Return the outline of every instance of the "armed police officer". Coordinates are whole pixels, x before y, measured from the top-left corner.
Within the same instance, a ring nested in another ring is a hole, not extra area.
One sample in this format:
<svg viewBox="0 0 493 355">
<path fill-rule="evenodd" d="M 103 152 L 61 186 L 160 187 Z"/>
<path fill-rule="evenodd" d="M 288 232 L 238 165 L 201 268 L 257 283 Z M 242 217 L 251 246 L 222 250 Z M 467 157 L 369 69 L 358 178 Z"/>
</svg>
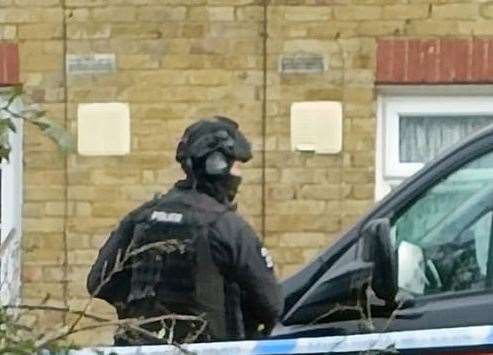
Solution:
<svg viewBox="0 0 493 355">
<path fill-rule="evenodd" d="M 202 332 L 194 322 L 174 321 L 172 326 L 156 321 L 142 325 L 146 332 L 130 331 L 116 332 L 115 345 L 126 345 L 159 343 L 159 336 L 149 336 L 150 332 L 164 338 L 171 330 L 176 341 L 198 341 L 244 339 L 259 329 L 270 330 L 282 311 L 282 301 L 274 273 L 272 260 L 251 227 L 236 211 L 234 200 L 241 181 L 240 164 L 252 159 L 251 146 L 235 122 L 224 117 L 201 120 L 187 128 L 177 148 L 176 160 L 180 163 L 187 178 L 177 182 L 170 191 L 144 204 L 126 216 L 101 249 L 88 277 L 87 288 L 92 295 L 105 300 L 115 307 L 119 318 L 155 319 L 163 315 L 176 314 L 203 317 L 208 325 Z"/>
</svg>

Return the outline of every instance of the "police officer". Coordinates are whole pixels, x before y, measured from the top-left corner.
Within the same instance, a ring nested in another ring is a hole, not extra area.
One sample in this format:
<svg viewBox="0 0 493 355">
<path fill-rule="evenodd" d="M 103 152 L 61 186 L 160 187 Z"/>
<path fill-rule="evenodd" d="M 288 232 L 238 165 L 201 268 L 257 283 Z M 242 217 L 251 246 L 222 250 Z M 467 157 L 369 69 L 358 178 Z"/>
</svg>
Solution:
<svg viewBox="0 0 493 355">
<path fill-rule="evenodd" d="M 273 272 L 273 262 L 267 250 L 261 244 L 252 228 L 237 212 L 233 202 L 241 181 L 240 163 L 249 161 L 252 157 L 250 145 L 236 123 L 228 118 L 217 117 L 201 120 L 187 128 L 177 148 L 176 160 L 180 163 L 186 175 L 186 179 L 178 182 L 168 193 L 154 198 L 126 216 L 101 249 L 88 277 L 87 288 L 92 295 L 105 300 L 115 307 L 119 318 L 149 318 L 169 314 L 201 316 L 207 321 L 207 328 L 196 336 L 190 337 L 192 327 L 197 332 L 200 325 L 178 321 L 173 323 L 173 335 L 177 341 L 198 341 L 243 339 L 251 337 L 261 328 L 266 333 L 271 329 L 282 311 L 282 302 L 277 282 Z M 115 335 L 115 345 L 124 345 L 160 343 L 156 337 L 145 336 L 134 330 Z M 170 331 L 170 325 L 164 326 L 162 321 L 142 325 L 146 330 L 165 338 Z"/>
</svg>

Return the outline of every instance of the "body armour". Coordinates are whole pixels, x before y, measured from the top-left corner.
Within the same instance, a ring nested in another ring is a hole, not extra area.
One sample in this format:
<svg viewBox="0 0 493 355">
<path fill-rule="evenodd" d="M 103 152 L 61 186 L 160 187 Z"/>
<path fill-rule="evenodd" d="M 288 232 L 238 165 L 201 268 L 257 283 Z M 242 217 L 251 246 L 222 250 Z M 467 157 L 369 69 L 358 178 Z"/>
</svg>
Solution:
<svg viewBox="0 0 493 355">
<path fill-rule="evenodd" d="M 208 325 L 207 330 L 196 341 L 243 339 L 251 318 L 254 324 L 264 324 L 267 328 L 272 326 L 282 310 L 279 289 L 270 264 L 266 261 L 264 249 L 247 223 L 229 207 L 202 193 L 188 189 L 174 188 L 170 192 L 143 205 L 125 217 L 103 247 L 88 277 L 88 290 L 94 296 L 106 300 L 116 308 L 119 318 L 148 318 L 172 313 L 186 315 L 204 316 Z M 117 273 L 102 287 L 97 287 L 100 281 L 126 250 L 133 254 L 123 271 Z M 156 340 L 142 338 L 134 340 L 128 332 L 121 337 L 115 337 L 117 345 L 152 344 Z M 189 324 L 177 322 L 175 332 L 177 342 L 185 341 L 190 332 Z M 145 328 L 150 331 L 158 333 L 162 325 L 150 323 Z M 248 320 L 243 315 L 248 314 Z"/>
<path fill-rule="evenodd" d="M 131 272 L 130 290 L 125 305 L 127 316 L 148 318 L 162 315 L 164 308 L 173 313 L 184 313 L 198 316 L 203 315 L 208 320 L 207 334 L 214 339 L 222 339 L 226 338 L 224 300 L 224 285 L 223 278 L 212 258 L 208 238 L 210 227 L 220 215 L 226 211 L 226 207 L 218 205 L 213 208 L 193 193 L 178 193 L 174 191 L 161 198 L 152 209 L 146 211 L 140 216 L 134 230 L 132 250 L 137 252 L 130 262 Z M 186 328 L 187 324 L 176 324 L 177 329 L 181 325 Z"/>
</svg>

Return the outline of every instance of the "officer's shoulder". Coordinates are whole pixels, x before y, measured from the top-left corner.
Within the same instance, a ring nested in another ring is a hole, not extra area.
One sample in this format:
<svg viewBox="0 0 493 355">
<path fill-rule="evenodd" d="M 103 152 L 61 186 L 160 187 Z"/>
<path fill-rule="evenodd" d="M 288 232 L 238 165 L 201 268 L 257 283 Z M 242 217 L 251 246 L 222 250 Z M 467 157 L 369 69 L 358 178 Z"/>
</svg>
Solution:
<svg viewBox="0 0 493 355">
<path fill-rule="evenodd" d="M 237 231 L 238 232 L 244 230 L 253 231 L 253 229 L 245 218 L 242 217 L 239 213 L 234 210 L 228 210 L 221 214 L 221 215 L 218 219 L 217 223 L 223 227 L 233 231 Z"/>
<path fill-rule="evenodd" d="M 124 219 L 130 219 L 134 220 L 139 218 L 139 216 L 140 216 L 156 206 L 162 199 L 164 195 L 160 193 L 156 193 L 153 198 L 143 203 L 134 209 L 129 212 Z"/>
<path fill-rule="evenodd" d="M 221 219 L 233 222 L 241 223 L 242 222 L 246 222 L 246 220 L 234 209 L 227 209 L 219 215 Z"/>
</svg>

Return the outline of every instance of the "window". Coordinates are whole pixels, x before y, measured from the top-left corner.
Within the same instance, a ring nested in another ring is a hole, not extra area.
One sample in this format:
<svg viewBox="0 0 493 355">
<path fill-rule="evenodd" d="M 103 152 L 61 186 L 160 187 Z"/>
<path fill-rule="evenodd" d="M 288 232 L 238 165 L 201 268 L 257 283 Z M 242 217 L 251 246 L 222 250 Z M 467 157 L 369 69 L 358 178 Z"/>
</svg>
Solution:
<svg viewBox="0 0 493 355">
<path fill-rule="evenodd" d="M 399 284 L 401 289 L 416 294 L 430 294 L 484 289 L 487 285 L 488 262 L 493 262 L 489 257 L 492 234 L 493 202 L 493 153 L 489 153 L 467 164 L 438 183 L 397 216 L 392 223 L 392 235 L 398 252 L 399 264 Z"/>
<path fill-rule="evenodd" d="M 1 193 L 0 202 L 0 291 L 0 304 L 11 303 L 18 301 L 20 286 L 20 253 L 21 225 L 22 191 L 22 122 L 16 119 L 14 122 L 18 132 L 9 134 L 9 140 L 11 147 L 10 157 L 9 162 L 3 160 L 0 166 L 0 189 Z M 0 92 L 0 105 L 5 106 L 8 93 Z M 19 110 L 21 106 L 20 100 L 13 103 L 11 107 L 14 110 Z"/>
<path fill-rule="evenodd" d="M 375 197 L 378 201 L 406 178 L 416 172 L 427 162 L 433 158 L 444 149 L 461 140 L 490 124 L 493 124 L 493 101 L 490 96 L 460 96 L 452 95 L 448 96 L 430 95 L 426 96 L 408 95 L 381 95 L 379 99 L 379 108 L 377 128 L 377 149 Z"/>
</svg>

